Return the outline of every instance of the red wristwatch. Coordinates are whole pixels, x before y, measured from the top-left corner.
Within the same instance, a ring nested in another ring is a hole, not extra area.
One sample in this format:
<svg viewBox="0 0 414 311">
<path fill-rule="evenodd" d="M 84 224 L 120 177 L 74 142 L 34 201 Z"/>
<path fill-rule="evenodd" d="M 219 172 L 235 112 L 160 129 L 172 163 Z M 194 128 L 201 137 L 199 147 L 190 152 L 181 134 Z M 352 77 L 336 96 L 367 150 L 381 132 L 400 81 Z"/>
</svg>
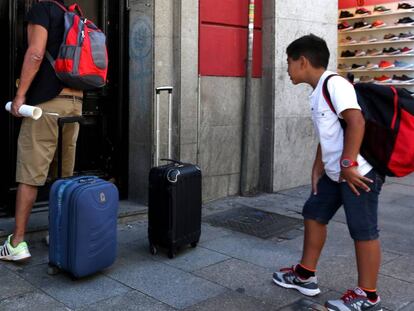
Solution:
<svg viewBox="0 0 414 311">
<path fill-rule="evenodd" d="M 342 168 L 346 168 L 355 167 L 359 165 L 357 161 L 353 161 L 352 159 L 348 158 L 342 158 L 340 162 L 341 169 Z"/>
</svg>

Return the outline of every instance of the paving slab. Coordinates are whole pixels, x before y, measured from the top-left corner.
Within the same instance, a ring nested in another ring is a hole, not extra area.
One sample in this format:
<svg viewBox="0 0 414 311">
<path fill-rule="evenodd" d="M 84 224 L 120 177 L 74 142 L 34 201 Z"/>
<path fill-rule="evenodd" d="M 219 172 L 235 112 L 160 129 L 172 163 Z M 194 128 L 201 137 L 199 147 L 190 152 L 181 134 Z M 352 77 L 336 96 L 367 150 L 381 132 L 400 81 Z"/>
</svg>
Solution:
<svg viewBox="0 0 414 311">
<path fill-rule="evenodd" d="M 232 291 L 230 291 L 223 294 L 213 298 L 207 300 L 203 302 L 185 309 L 185 311 L 210 311 L 215 310 L 238 311 L 266 311 L 279 310 L 276 306 L 269 305 L 262 301 L 249 296 Z"/>
<path fill-rule="evenodd" d="M 384 307 L 391 310 L 398 310 L 405 306 L 414 301 L 414 284 L 408 283 L 404 281 L 398 280 L 391 277 L 385 276 L 380 273 L 378 283 L 378 288 Z"/>
<path fill-rule="evenodd" d="M 70 308 L 79 308 L 92 303 L 128 292 L 131 289 L 109 278 L 102 274 L 97 274 L 93 276 L 84 278 L 78 280 L 74 280 L 68 275 L 64 273 L 52 276 L 47 274 L 47 265 L 38 265 L 24 270 L 19 274 L 25 279 L 35 286 L 55 299 L 63 303 Z"/>
<path fill-rule="evenodd" d="M 263 267 L 272 268 L 282 266 L 291 265 L 299 260 L 302 252 L 297 249 L 289 247 L 282 247 L 277 243 L 268 240 L 264 240 L 239 233 L 233 233 L 233 234 L 211 241 L 200 244 L 205 248 L 219 252 L 228 256 L 240 259 Z"/>
<path fill-rule="evenodd" d="M 272 278 L 273 270 L 265 268 L 236 259 L 232 259 L 195 272 L 195 274 L 219 284 L 225 287 L 245 294 L 265 302 L 265 303 L 281 307 L 289 304 L 302 298 L 301 294 L 294 290 L 289 290 L 279 287 L 273 283 Z"/>
<path fill-rule="evenodd" d="M 414 256 L 402 256 L 395 259 L 382 266 L 381 270 L 381 274 L 394 278 L 404 281 L 406 281 L 414 284 L 414 272 L 413 268 Z M 413 294 L 413 300 L 414 298 L 414 292 Z"/>
<path fill-rule="evenodd" d="M 21 294 L 1 300 L 0 301 L 0 310 L 5 311 L 28 311 L 26 310 L 35 311 L 67 311 L 71 310 L 61 303 L 60 303 L 51 297 L 45 294 L 40 291 L 28 292 L 30 293 Z"/>
<path fill-rule="evenodd" d="M 214 251 L 209 250 L 200 246 L 195 247 L 197 248 L 188 248 L 181 251 L 172 261 L 171 259 L 162 257 L 161 262 L 188 272 L 190 272 L 221 262 L 230 258 L 230 257 L 219 253 Z"/>
<path fill-rule="evenodd" d="M 411 303 L 410 303 L 407 305 L 401 308 L 399 311 L 410 311 L 414 310 L 414 301 Z"/>
<path fill-rule="evenodd" d="M 200 242 L 201 243 L 213 240 L 218 238 L 223 237 L 232 233 L 232 231 L 221 228 L 211 226 L 211 225 L 204 223 L 203 223 L 201 227 L 201 231 Z"/>
<path fill-rule="evenodd" d="M 79 309 L 79 311 L 150 311 L 170 311 L 177 310 L 160 302 L 137 291 L 133 290 L 123 295 L 117 296 L 96 303 L 83 308 Z"/>
<path fill-rule="evenodd" d="M 129 254 L 125 254 L 119 258 L 116 265 L 105 273 L 112 278 L 162 302 L 176 308 L 181 309 L 218 295 L 224 292 L 225 288 L 184 271 L 140 255 L 133 250 Z"/>
<path fill-rule="evenodd" d="M 17 295 L 23 294 L 35 290 L 35 288 L 28 282 L 12 271 L 8 270 L 4 265 L 0 265 L 0 273 L 1 277 L 0 284 L 0 300 L 11 297 Z"/>
</svg>

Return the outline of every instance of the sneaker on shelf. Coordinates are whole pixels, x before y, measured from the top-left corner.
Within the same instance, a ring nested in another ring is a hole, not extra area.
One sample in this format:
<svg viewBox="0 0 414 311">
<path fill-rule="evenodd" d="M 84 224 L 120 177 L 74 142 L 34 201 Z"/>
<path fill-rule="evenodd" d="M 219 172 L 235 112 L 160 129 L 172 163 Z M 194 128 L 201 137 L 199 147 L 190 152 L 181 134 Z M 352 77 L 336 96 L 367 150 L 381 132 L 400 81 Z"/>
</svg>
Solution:
<svg viewBox="0 0 414 311">
<path fill-rule="evenodd" d="M 406 33 L 400 33 L 399 36 L 401 39 L 414 39 L 414 34 L 410 32 L 404 32 Z"/>
<path fill-rule="evenodd" d="M 374 42 L 378 41 L 378 39 L 372 36 L 363 36 L 360 38 L 360 42 L 362 43 L 367 42 Z"/>
<path fill-rule="evenodd" d="M 379 77 L 375 77 L 374 79 L 376 83 L 391 83 L 392 81 L 392 80 L 389 76 L 383 75 Z"/>
<path fill-rule="evenodd" d="M 355 12 L 356 15 L 362 15 L 360 16 L 370 15 L 371 13 L 371 11 L 370 11 L 365 8 L 358 8 Z"/>
<path fill-rule="evenodd" d="M 381 51 L 377 49 L 368 49 L 367 51 L 367 55 L 370 56 L 377 56 L 382 55 L 382 51 Z"/>
<path fill-rule="evenodd" d="M 394 65 L 397 68 L 404 69 L 408 69 L 413 67 L 414 65 L 413 63 L 409 63 L 401 61 L 395 60 Z"/>
<path fill-rule="evenodd" d="M 369 61 L 366 66 L 366 67 L 368 70 L 372 70 L 379 69 L 379 65 L 375 63 L 371 63 Z"/>
<path fill-rule="evenodd" d="M 365 65 L 359 64 L 354 64 L 351 66 L 352 70 L 362 70 L 366 68 Z"/>
<path fill-rule="evenodd" d="M 21 242 L 15 247 L 12 246 L 11 241 L 12 235 L 9 235 L 3 246 L 0 246 L 0 260 L 13 261 L 21 261 L 27 259 L 31 257 L 31 255 L 29 251 L 28 246 L 26 242 Z"/>
<path fill-rule="evenodd" d="M 357 22 L 353 24 L 355 25 L 352 27 L 356 30 L 357 29 L 366 29 L 371 27 L 371 24 L 366 23 L 368 22 L 362 21 L 361 22 Z"/>
<path fill-rule="evenodd" d="M 379 295 L 375 301 L 369 300 L 365 292 L 358 287 L 352 290 L 348 290 L 339 300 L 330 300 L 325 303 L 325 307 L 330 311 L 365 311 L 363 310 L 370 311 L 381 311 L 383 310 L 381 306 L 381 300 Z"/>
<path fill-rule="evenodd" d="M 379 13 L 385 13 L 391 11 L 391 9 L 387 8 L 384 6 L 375 6 L 373 11 Z"/>
<path fill-rule="evenodd" d="M 356 50 L 355 52 L 355 56 L 358 57 L 366 56 L 366 52 L 363 50 Z"/>
<path fill-rule="evenodd" d="M 387 55 L 396 55 L 401 53 L 400 49 L 396 49 L 392 47 L 388 48 L 390 49 L 385 48 L 383 49 L 383 53 Z"/>
<path fill-rule="evenodd" d="M 385 27 L 386 25 L 386 23 L 381 20 L 376 20 L 372 23 L 371 27 L 374 28 L 378 28 Z"/>
<path fill-rule="evenodd" d="M 408 17 L 405 17 L 400 19 L 395 23 L 398 25 L 412 25 L 414 22 L 414 20 L 412 18 Z"/>
<path fill-rule="evenodd" d="M 348 70 L 352 69 L 352 67 L 346 64 L 339 64 L 338 66 L 338 70 Z"/>
<path fill-rule="evenodd" d="M 407 47 L 403 47 L 405 48 L 401 49 L 401 53 L 404 54 L 409 55 L 413 54 L 414 50 L 414 49 Z"/>
<path fill-rule="evenodd" d="M 384 40 L 395 41 L 400 39 L 399 37 L 394 34 L 390 33 L 385 35 L 384 36 Z"/>
<path fill-rule="evenodd" d="M 341 53 L 341 57 L 355 57 L 355 53 L 348 50 L 346 51 L 345 51 Z"/>
<path fill-rule="evenodd" d="M 414 9 L 414 6 L 408 3 L 399 3 L 398 5 L 398 9 L 408 10 L 413 9 Z"/>
<path fill-rule="evenodd" d="M 399 76 L 395 75 L 392 78 L 393 81 L 397 83 L 413 83 L 414 81 L 414 77 L 410 77 L 406 75 Z"/>
<path fill-rule="evenodd" d="M 359 78 L 359 82 L 362 83 L 370 83 L 374 82 L 374 79 L 372 77 L 368 76 L 362 76 Z"/>
<path fill-rule="evenodd" d="M 351 38 L 353 37 L 348 36 L 347 37 L 340 40 L 340 43 L 343 44 L 353 44 L 357 43 L 357 41 L 353 39 Z"/>
<path fill-rule="evenodd" d="M 346 22 L 341 22 L 343 23 L 338 24 L 338 29 L 339 31 L 343 31 L 352 30 L 353 28 L 353 26 L 352 26 Z"/>
<path fill-rule="evenodd" d="M 354 14 L 350 13 L 352 12 L 346 11 L 341 11 L 339 18 L 349 18 L 354 17 Z"/>
<path fill-rule="evenodd" d="M 273 279 L 274 283 L 284 288 L 292 289 L 296 289 L 301 293 L 307 296 L 314 296 L 319 294 L 320 292 L 318 285 L 316 276 L 305 279 L 300 278 L 298 274 L 295 271 L 295 265 L 290 268 L 284 268 L 277 272 L 273 273 Z"/>
<path fill-rule="evenodd" d="M 379 64 L 379 68 L 382 69 L 387 69 L 394 68 L 395 66 L 394 64 L 388 61 L 382 60 Z"/>
</svg>

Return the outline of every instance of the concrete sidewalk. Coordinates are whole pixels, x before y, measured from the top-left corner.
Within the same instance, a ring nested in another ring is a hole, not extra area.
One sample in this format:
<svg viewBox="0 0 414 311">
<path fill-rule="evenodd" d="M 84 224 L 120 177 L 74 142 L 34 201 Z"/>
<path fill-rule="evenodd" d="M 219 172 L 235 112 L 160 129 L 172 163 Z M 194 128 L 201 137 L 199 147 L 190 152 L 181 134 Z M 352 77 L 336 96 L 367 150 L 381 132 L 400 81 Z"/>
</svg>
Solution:
<svg viewBox="0 0 414 311">
<path fill-rule="evenodd" d="M 326 299 L 337 298 L 347 289 L 356 285 L 356 270 L 353 245 L 348 233 L 344 215 L 341 210 L 330 225 L 328 239 L 320 263 L 318 273 L 322 294 L 312 299 L 305 298 L 296 292 L 276 287 L 271 280 L 272 272 L 278 268 L 294 264 L 300 259 L 303 230 L 296 228 L 270 239 L 263 239 L 203 223 L 201 240 L 198 248 L 182 250 L 173 261 L 168 259 L 164 251 L 154 256 L 149 254 L 147 238 L 147 220 L 145 214 L 119 226 L 119 254 L 116 263 L 110 268 L 95 276 L 75 281 L 63 273 L 54 277 L 47 275 L 47 248 L 38 238 L 30 243 L 33 259 L 24 265 L 0 263 L 0 310 L 149 310 L 154 311 L 183 310 L 187 311 L 222 310 L 230 311 L 247 310 L 257 311 L 278 310 L 312 310 L 309 306 L 315 303 L 313 310 L 319 310 L 316 303 L 323 304 Z M 383 260 L 378 287 L 386 310 L 414 311 L 414 271 L 412 267 L 414 260 L 414 175 L 403 179 L 389 179 L 383 189 L 380 206 L 380 220 Z M 206 216 L 242 207 L 250 207 L 299 219 L 302 206 L 310 190 L 309 186 L 249 198 L 231 197 L 205 205 L 203 212 Z"/>
</svg>

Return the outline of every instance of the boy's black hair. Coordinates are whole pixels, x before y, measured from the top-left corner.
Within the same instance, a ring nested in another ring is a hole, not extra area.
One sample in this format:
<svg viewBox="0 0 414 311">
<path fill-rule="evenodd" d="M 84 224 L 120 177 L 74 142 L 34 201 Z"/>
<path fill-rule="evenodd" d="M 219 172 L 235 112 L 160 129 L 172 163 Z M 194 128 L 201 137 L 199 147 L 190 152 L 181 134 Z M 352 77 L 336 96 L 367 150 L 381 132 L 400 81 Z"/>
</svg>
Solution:
<svg viewBox="0 0 414 311">
<path fill-rule="evenodd" d="M 316 68 L 320 68 L 322 67 L 326 69 L 328 65 L 329 61 L 330 53 L 325 40 L 313 34 L 309 34 L 298 39 L 294 41 L 288 46 L 286 51 L 289 58 L 294 60 L 298 60 L 302 56 L 308 59 L 312 66 Z"/>
</svg>

